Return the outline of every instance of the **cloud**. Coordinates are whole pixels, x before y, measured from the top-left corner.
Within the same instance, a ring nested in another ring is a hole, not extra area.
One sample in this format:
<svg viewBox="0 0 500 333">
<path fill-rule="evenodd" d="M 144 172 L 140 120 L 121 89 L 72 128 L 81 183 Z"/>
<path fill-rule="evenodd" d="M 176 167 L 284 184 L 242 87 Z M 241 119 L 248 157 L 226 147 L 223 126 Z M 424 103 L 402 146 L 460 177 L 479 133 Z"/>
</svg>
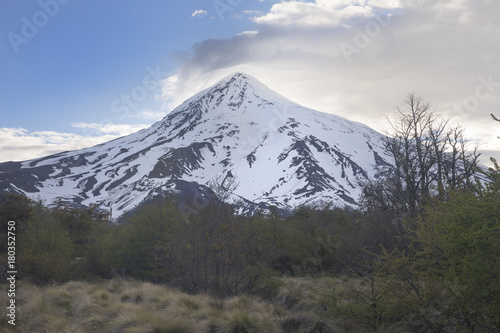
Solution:
<svg viewBox="0 0 500 333">
<path fill-rule="evenodd" d="M 71 133 L 58 133 L 49 131 L 31 132 L 22 128 L 0 128 L 0 162 L 13 161 L 19 161 L 31 159 L 69 150 L 73 150 L 95 145 L 107 141 L 117 136 L 87 137 Z"/>
<path fill-rule="evenodd" d="M 92 132 L 99 134 L 106 134 L 118 136 L 124 136 L 138 131 L 149 126 L 145 124 L 134 125 L 130 124 L 98 123 L 76 123 L 71 125 L 72 127 L 79 128 L 87 131 L 86 135 Z"/>
<path fill-rule="evenodd" d="M 65 151 L 75 150 L 97 145 L 134 132 L 145 127 L 147 125 L 103 124 L 93 124 L 80 123 L 72 125 L 83 130 L 82 134 L 56 132 L 52 131 L 35 131 L 31 132 L 23 128 L 0 128 L 0 162 L 13 161 L 21 161 L 45 156 Z"/>
<path fill-rule="evenodd" d="M 162 81 L 161 86 L 162 86 L 160 98 L 164 101 L 162 108 L 164 110 L 170 111 L 172 110 L 186 99 L 190 97 L 189 92 L 187 94 L 184 87 L 181 88 L 181 86 L 179 83 L 179 75 L 171 75 Z"/>
<path fill-rule="evenodd" d="M 317 0 L 313 2 L 283 1 L 274 5 L 269 12 L 249 18 L 256 23 L 255 33 L 241 33 L 229 39 L 210 39 L 194 45 L 188 54 L 182 54 L 182 63 L 175 74 L 163 82 L 163 98 L 169 109 L 233 71 L 244 71 L 256 77 L 278 92 L 303 105 L 365 123 L 382 132 L 387 129 L 386 115 L 391 115 L 409 92 L 413 92 L 430 101 L 435 111 L 451 119 L 451 123 L 460 122 L 473 139 L 481 139 L 487 151 L 497 144 L 495 126 L 489 115 L 500 106 L 500 65 L 497 56 L 500 52 L 500 44 L 493 42 L 500 38 L 500 20 L 496 17 L 500 6 L 500 2 L 485 0 L 445 0 L 441 1 L 421 0 L 350 0 Z M 481 86 L 484 80 L 491 81 L 487 87 Z M 494 136 L 484 136 L 485 131 L 492 132 Z"/>
<path fill-rule="evenodd" d="M 203 10 L 196 10 L 192 13 L 191 17 L 202 17 L 206 15 L 207 15 L 207 11 Z"/>
<path fill-rule="evenodd" d="M 145 109 L 146 110 L 142 110 L 138 113 L 129 115 L 130 118 L 141 118 L 141 119 L 157 121 L 162 119 L 162 118 L 166 116 L 167 113 L 162 111 L 157 111 Z M 144 126 L 146 125 L 142 125 L 140 126 Z"/>
<path fill-rule="evenodd" d="M 244 31 L 236 35 L 239 36 L 249 35 L 252 36 L 258 34 L 258 31 Z"/>
<path fill-rule="evenodd" d="M 358 21 L 375 16 L 379 10 L 394 10 L 402 7 L 399 1 L 381 0 L 376 1 L 342 0 L 317 0 L 314 2 L 291 1 L 281 2 L 273 5 L 269 13 L 252 18 L 255 23 L 285 26 L 320 26 L 324 27 L 331 26 L 338 26 L 344 24 L 352 24 Z"/>
</svg>

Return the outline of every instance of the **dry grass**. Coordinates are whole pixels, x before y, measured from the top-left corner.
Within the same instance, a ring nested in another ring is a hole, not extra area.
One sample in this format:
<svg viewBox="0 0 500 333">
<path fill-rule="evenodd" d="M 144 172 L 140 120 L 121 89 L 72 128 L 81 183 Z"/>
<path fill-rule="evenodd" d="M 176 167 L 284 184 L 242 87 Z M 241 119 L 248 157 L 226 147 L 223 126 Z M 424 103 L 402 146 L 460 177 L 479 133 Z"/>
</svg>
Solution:
<svg viewBox="0 0 500 333">
<path fill-rule="evenodd" d="M 329 309 L 332 298 L 339 297 L 356 283 L 345 279 L 321 278 L 295 278 L 287 277 L 282 279 L 282 287 L 272 299 L 264 300 L 253 296 L 243 295 L 225 299 L 219 299 L 206 295 L 189 295 L 168 287 L 145 282 L 118 280 L 111 280 L 99 283 L 71 282 L 57 286 L 38 287 L 28 283 L 18 282 L 16 331 L 9 327 L 4 317 L 0 323 L 0 332 L 77 332 L 166 333 L 201 332 L 224 333 L 260 332 L 264 333 L 283 332 L 325 333 L 332 332 L 361 332 L 360 327 L 347 325 L 344 318 L 333 316 Z M 1 292 L 0 301 L 6 303 L 6 292 Z"/>
</svg>

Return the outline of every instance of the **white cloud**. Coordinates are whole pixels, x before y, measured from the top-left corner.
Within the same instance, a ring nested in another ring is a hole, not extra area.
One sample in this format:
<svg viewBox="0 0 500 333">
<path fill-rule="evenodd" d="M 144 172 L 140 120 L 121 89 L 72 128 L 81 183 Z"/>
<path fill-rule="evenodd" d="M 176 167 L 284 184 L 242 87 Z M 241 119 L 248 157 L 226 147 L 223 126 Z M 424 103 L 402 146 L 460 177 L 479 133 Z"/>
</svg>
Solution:
<svg viewBox="0 0 500 333">
<path fill-rule="evenodd" d="M 202 17 L 206 15 L 207 15 L 207 11 L 203 10 L 196 10 L 192 13 L 191 17 Z"/>
<path fill-rule="evenodd" d="M 93 124 L 79 123 L 72 126 L 83 130 L 83 134 L 67 133 L 63 133 L 51 131 L 35 131 L 31 132 L 26 129 L 20 128 L 0 128 L 0 162 L 13 161 L 21 161 L 45 156 L 65 151 L 75 150 L 89 147 L 109 141 L 121 136 L 133 133 L 147 125 L 106 124 Z"/>
<path fill-rule="evenodd" d="M 252 36 L 258 34 L 258 31 L 244 31 L 238 34 L 237 35 L 237 36 L 241 36 L 245 35 Z"/>
<path fill-rule="evenodd" d="M 79 149 L 99 144 L 115 138 L 117 136 L 109 135 L 98 137 L 88 137 L 79 135 L 72 133 L 58 133 L 49 131 L 31 132 L 25 129 L 19 128 L 0 128 L 0 162 L 13 161 L 21 161 L 49 155 L 64 151 Z"/>
<path fill-rule="evenodd" d="M 161 97 L 164 102 L 162 109 L 168 112 L 172 110 L 186 99 L 190 97 L 189 93 L 184 92 L 180 89 L 179 80 L 179 75 L 171 75 L 162 81 Z"/>
<path fill-rule="evenodd" d="M 145 109 L 146 110 L 142 110 L 138 113 L 129 115 L 130 118 L 141 118 L 143 119 L 156 121 L 160 120 L 164 117 L 165 117 L 167 113 L 165 112 L 160 111 L 156 111 Z"/>
<path fill-rule="evenodd" d="M 138 131 L 144 128 L 148 127 L 148 125 L 144 124 L 135 125 L 129 124 L 100 123 L 76 123 L 71 126 L 82 129 L 87 131 L 87 134 L 94 132 L 98 134 L 108 134 L 118 136 L 124 136 Z"/>
<path fill-rule="evenodd" d="M 313 3 L 298 1 L 287 1 L 278 3 L 273 5 L 269 13 L 259 16 L 254 17 L 253 21 L 257 23 L 281 26 L 300 26 L 321 27 L 345 25 L 346 24 L 350 25 L 362 19 L 369 18 L 375 16 L 379 10 L 393 10 L 401 7 L 400 1 L 394 0 L 376 0 L 372 1 L 366 0 L 317 0 Z"/>
</svg>

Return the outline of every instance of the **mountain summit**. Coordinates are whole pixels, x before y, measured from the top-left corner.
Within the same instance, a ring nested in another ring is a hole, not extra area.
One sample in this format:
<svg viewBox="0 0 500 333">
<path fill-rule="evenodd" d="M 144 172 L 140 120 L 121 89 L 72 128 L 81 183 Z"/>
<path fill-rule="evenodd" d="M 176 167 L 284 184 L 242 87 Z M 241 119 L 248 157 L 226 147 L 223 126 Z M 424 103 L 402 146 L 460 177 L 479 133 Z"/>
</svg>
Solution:
<svg viewBox="0 0 500 333">
<path fill-rule="evenodd" d="M 187 196 L 203 192 L 214 177 L 235 176 L 239 184 L 231 199 L 243 202 L 247 211 L 260 207 L 276 206 L 287 211 L 301 205 L 322 205 L 328 203 L 340 206 L 356 206 L 361 191 L 358 182 L 373 175 L 376 164 L 385 164 L 390 161 L 383 148 L 383 135 L 362 124 L 300 106 L 273 91 L 256 79 L 244 73 L 235 73 L 187 100 L 160 121 L 141 131 L 91 148 L 57 154 L 23 162 L 9 162 L 0 164 L 0 191 L 20 193 L 35 198 L 41 198 L 49 203 L 59 200 L 73 204 L 86 206 L 96 204 L 111 211 L 115 218 L 135 208 L 147 200 L 159 195 L 171 194 Z"/>
</svg>

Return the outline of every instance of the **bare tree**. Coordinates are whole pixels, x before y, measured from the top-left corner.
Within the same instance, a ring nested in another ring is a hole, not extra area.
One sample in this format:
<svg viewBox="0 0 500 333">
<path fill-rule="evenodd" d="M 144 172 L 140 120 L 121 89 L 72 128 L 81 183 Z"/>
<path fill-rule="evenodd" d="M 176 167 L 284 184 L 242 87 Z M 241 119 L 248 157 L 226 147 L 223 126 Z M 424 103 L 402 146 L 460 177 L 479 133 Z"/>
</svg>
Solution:
<svg viewBox="0 0 500 333">
<path fill-rule="evenodd" d="M 424 198 L 428 196 L 433 178 L 431 171 L 436 164 L 440 152 L 444 150 L 442 134 L 446 125 L 446 121 L 442 120 L 439 116 L 430 110 L 430 104 L 411 92 L 404 102 L 404 108 L 398 107 L 396 114 L 393 119 L 389 121 L 393 131 L 387 137 L 386 148 L 394 158 L 395 164 L 395 176 L 400 179 L 397 188 L 404 201 L 406 208 L 410 213 L 414 213 Z"/>
<path fill-rule="evenodd" d="M 229 198 L 230 198 L 238 187 L 239 183 L 236 178 L 229 170 L 225 175 L 221 174 L 215 176 L 209 181 L 208 186 L 213 192 L 218 200 L 222 203 L 228 203 Z"/>
<path fill-rule="evenodd" d="M 477 141 L 472 148 L 471 143 L 465 136 L 463 127 L 457 126 L 449 131 L 447 139 L 448 141 L 449 153 L 447 154 L 446 167 L 446 184 L 450 189 L 463 188 L 471 188 L 474 184 L 474 176 L 480 172 L 478 161 L 480 154 L 478 151 L 479 144 Z"/>
<path fill-rule="evenodd" d="M 239 231 L 242 226 L 238 222 L 234 214 L 234 208 L 229 201 L 239 185 L 233 173 L 229 173 L 217 175 L 208 182 L 208 186 L 216 199 L 201 210 L 189 225 L 189 232 L 190 238 L 189 249 L 185 256 L 185 260 L 190 263 L 189 280 L 189 290 L 193 292 L 210 292 L 222 297 L 234 294 L 244 285 L 245 281 L 243 274 L 244 268 L 247 263 L 246 258 L 243 254 L 246 246 Z"/>
<path fill-rule="evenodd" d="M 500 119 L 495 116 L 496 115 L 490 114 L 493 119 L 494 120 L 500 122 Z M 499 139 L 500 137 L 500 136 L 498 137 Z"/>
<path fill-rule="evenodd" d="M 465 138 L 463 129 L 459 126 L 448 128 L 448 121 L 432 111 L 429 103 L 413 93 L 409 93 L 402 108 L 398 107 L 395 114 L 389 121 L 392 131 L 386 136 L 385 149 L 393 156 L 394 166 L 379 166 L 377 179 L 366 184 L 363 195 L 365 203 L 384 209 L 389 208 L 415 215 L 428 197 L 435 196 L 445 198 L 446 188 L 471 187 L 475 175 L 479 171 L 477 145 L 471 149 L 469 141 Z"/>
</svg>

